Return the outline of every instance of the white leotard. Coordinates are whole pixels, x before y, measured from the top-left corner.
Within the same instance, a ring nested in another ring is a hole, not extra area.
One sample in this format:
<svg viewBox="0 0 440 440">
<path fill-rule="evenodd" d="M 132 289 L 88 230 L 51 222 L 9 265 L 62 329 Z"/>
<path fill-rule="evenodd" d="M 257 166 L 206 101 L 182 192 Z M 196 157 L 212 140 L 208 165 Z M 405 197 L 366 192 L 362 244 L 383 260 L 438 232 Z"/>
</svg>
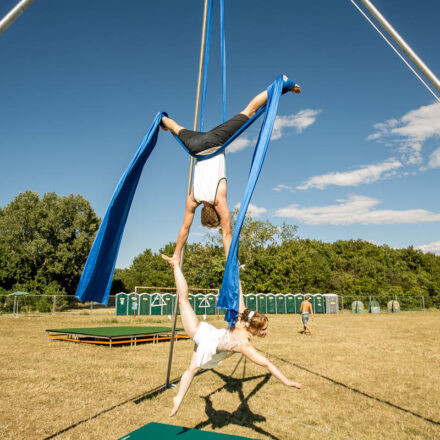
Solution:
<svg viewBox="0 0 440 440">
<path fill-rule="evenodd" d="M 214 157 L 203 161 L 196 161 L 194 175 L 194 198 L 197 203 L 200 203 L 204 201 L 214 205 L 219 181 L 226 178 L 225 152 Z"/>
<path fill-rule="evenodd" d="M 237 338 L 236 334 L 225 328 L 219 329 L 205 322 L 201 322 L 197 331 L 193 339 L 196 345 L 196 365 L 203 369 L 211 369 L 215 367 L 226 358 L 233 354 L 233 349 L 245 343 L 250 343 L 246 338 L 244 340 Z"/>
</svg>

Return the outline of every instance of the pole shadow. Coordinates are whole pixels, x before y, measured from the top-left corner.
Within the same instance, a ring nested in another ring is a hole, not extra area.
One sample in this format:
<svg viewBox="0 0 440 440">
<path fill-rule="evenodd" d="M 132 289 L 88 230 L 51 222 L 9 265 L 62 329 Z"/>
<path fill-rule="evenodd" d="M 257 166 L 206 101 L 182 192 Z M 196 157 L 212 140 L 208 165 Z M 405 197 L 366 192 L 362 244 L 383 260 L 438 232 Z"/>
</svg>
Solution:
<svg viewBox="0 0 440 440">
<path fill-rule="evenodd" d="M 295 363 L 291 361 L 281 358 L 266 352 L 262 352 L 266 355 L 276 359 L 280 361 L 296 367 L 302 370 L 319 377 L 324 379 L 330 382 L 345 388 L 353 392 L 368 398 L 384 404 L 389 406 L 393 408 L 411 415 L 437 426 L 440 426 L 440 422 L 429 418 L 414 412 L 410 410 L 399 406 L 393 403 L 388 401 L 369 394 L 343 383 L 302 366 Z"/>
</svg>

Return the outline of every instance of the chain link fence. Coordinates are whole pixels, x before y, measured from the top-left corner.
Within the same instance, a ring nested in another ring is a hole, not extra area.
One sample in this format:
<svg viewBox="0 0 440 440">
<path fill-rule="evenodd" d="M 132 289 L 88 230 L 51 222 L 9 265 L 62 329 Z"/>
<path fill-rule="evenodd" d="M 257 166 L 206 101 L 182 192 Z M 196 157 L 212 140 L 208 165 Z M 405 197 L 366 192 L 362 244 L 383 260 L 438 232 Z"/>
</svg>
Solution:
<svg viewBox="0 0 440 440">
<path fill-rule="evenodd" d="M 94 302 L 81 303 L 75 296 L 59 295 L 3 294 L 0 297 L 0 314 L 26 315 L 30 316 L 35 315 L 47 314 L 100 315 L 116 315 L 116 296 L 109 296 L 109 301 L 107 306 Z M 378 301 L 382 312 L 386 312 L 389 301 L 398 301 L 402 311 L 415 311 L 440 310 L 440 298 L 427 296 L 345 296 L 339 295 L 339 312 L 350 312 L 353 301 L 362 301 L 365 308 L 365 312 L 368 312 L 370 302 Z"/>
</svg>

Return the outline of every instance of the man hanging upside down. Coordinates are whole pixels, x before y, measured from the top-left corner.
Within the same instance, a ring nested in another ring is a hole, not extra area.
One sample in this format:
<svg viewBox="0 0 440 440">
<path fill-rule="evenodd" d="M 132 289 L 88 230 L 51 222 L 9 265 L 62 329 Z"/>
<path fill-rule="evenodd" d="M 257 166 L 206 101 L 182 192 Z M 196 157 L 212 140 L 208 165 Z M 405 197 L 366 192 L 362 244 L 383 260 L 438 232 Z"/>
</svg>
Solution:
<svg viewBox="0 0 440 440">
<path fill-rule="evenodd" d="M 227 190 L 225 168 L 225 152 L 212 158 L 201 161 L 196 161 L 194 175 L 194 182 L 191 194 L 187 197 L 183 224 L 179 232 L 173 258 L 180 260 L 182 249 L 188 237 L 196 209 L 200 204 L 204 205 L 201 212 L 201 222 L 203 226 L 210 228 L 221 226 L 224 250 L 227 257 L 231 241 L 230 213 L 227 204 Z M 178 124 L 172 119 L 166 116 L 162 116 L 161 129 L 169 130 L 178 137 L 191 153 L 201 155 L 206 155 L 216 152 L 238 130 L 267 102 L 267 91 L 265 90 L 253 98 L 244 110 L 222 124 L 207 132 L 200 132 L 188 130 Z M 283 79 L 290 91 L 294 93 L 301 93 L 301 88 L 298 84 L 288 83 L 288 78 L 284 74 Z"/>
</svg>

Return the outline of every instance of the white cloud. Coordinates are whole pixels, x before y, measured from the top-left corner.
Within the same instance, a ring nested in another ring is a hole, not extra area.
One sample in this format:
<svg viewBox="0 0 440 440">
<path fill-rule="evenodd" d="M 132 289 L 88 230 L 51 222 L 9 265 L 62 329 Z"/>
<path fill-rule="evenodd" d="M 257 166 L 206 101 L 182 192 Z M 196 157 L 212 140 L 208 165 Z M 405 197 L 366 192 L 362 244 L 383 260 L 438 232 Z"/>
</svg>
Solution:
<svg viewBox="0 0 440 440">
<path fill-rule="evenodd" d="M 297 133 L 301 133 L 308 127 L 313 124 L 316 120 L 317 115 L 322 111 L 320 110 L 306 109 L 294 114 L 283 116 L 277 116 L 275 120 L 271 140 L 279 140 L 285 133 L 286 129 L 290 128 L 294 128 Z M 255 144 L 258 138 L 250 139 L 245 136 L 241 136 L 231 143 L 226 150 L 229 153 L 235 153 Z"/>
<path fill-rule="evenodd" d="M 361 166 L 359 169 L 345 172 L 333 172 L 321 175 L 311 177 L 303 184 L 296 187 L 297 189 L 304 190 L 311 188 L 323 189 L 330 185 L 343 186 L 357 186 L 361 184 L 370 183 L 388 177 L 392 175 L 392 171 L 403 166 L 401 162 L 393 158 L 391 158 L 381 163 Z"/>
<path fill-rule="evenodd" d="M 292 205 L 288 207 L 277 210 L 275 215 L 281 217 L 294 218 L 306 224 L 318 224 L 349 225 L 357 223 L 364 224 L 411 224 L 429 222 L 440 222 L 440 214 L 421 209 L 407 210 L 382 210 L 374 209 L 375 206 L 382 203 L 378 200 L 370 197 L 354 195 L 346 199 L 342 199 L 336 200 L 337 204 L 325 206 L 316 206 L 308 208 L 302 208 L 297 205 Z"/>
<path fill-rule="evenodd" d="M 301 133 L 308 127 L 313 124 L 316 120 L 317 115 L 321 112 L 321 110 L 305 109 L 295 114 L 283 116 L 277 116 L 274 122 L 274 125 L 271 140 L 275 140 L 279 139 L 284 135 L 283 131 L 287 128 L 293 127 L 297 133 Z"/>
<path fill-rule="evenodd" d="M 227 153 L 235 153 L 242 150 L 251 145 L 251 143 L 256 141 L 254 141 L 244 136 L 240 136 L 242 137 L 239 137 L 230 144 L 226 149 Z"/>
<path fill-rule="evenodd" d="M 292 187 L 283 184 L 279 184 L 275 187 L 271 189 L 274 191 L 279 192 L 283 190 L 286 190 L 291 192 L 295 192 L 295 189 Z"/>
<path fill-rule="evenodd" d="M 438 168 L 440 167 L 440 148 L 438 148 L 432 153 L 431 154 L 429 158 L 429 161 L 426 167 L 422 167 L 421 170 L 423 171 L 427 169 Z"/>
<path fill-rule="evenodd" d="M 436 241 L 438 242 L 432 242 L 424 245 L 416 246 L 415 249 L 418 249 L 425 253 L 426 253 L 430 252 L 435 254 L 436 255 L 440 255 L 440 241 Z"/>
<path fill-rule="evenodd" d="M 434 103 L 411 111 L 404 115 L 400 120 L 392 119 L 375 125 L 376 132 L 368 136 L 367 140 L 375 140 L 379 142 L 385 142 L 386 139 L 391 141 L 391 145 L 396 146 L 398 150 L 402 155 L 402 161 L 410 165 L 419 164 L 422 162 L 422 158 L 421 153 L 424 142 L 429 139 L 440 136 L 440 103 Z"/>
<path fill-rule="evenodd" d="M 246 215 L 251 217 L 256 218 L 258 217 L 262 214 L 268 211 L 267 210 L 267 209 L 263 207 L 257 207 L 257 206 L 250 203 L 248 207 L 248 209 Z M 241 204 L 239 203 L 238 203 L 233 207 L 239 209 Z"/>
</svg>

